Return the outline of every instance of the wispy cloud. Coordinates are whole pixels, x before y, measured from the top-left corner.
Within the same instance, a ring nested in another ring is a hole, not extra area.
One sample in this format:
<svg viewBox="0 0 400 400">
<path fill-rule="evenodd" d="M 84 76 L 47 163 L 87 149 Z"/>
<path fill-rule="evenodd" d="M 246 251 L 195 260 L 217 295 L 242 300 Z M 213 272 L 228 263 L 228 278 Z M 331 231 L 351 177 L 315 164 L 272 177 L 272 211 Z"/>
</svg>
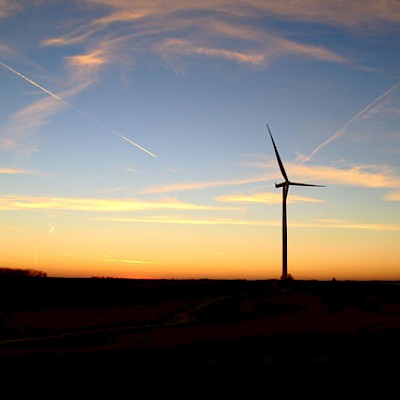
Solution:
<svg viewBox="0 0 400 400">
<path fill-rule="evenodd" d="M 65 56 L 66 63 L 69 74 L 69 81 L 78 87 L 80 91 L 85 89 L 94 83 L 98 78 L 101 70 L 108 62 L 108 58 L 106 52 L 101 49 L 91 49 L 86 53 L 69 56 Z"/>
<path fill-rule="evenodd" d="M 21 159 L 26 159 L 30 157 L 32 155 L 39 152 L 40 150 L 40 145 L 36 144 L 32 144 L 34 145 L 29 145 L 22 147 L 15 151 L 16 156 Z M 5 142 L 4 146 L 7 147 L 7 140 L 5 140 Z M 9 139 L 10 140 L 12 144 L 13 142 L 13 138 Z"/>
<path fill-rule="evenodd" d="M 15 53 L 16 52 L 10 49 L 10 48 L 0 41 L 0 54 L 3 55 L 14 55 Z M 1 15 L 0 17 L 1 19 Z"/>
<path fill-rule="evenodd" d="M 112 257 L 107 255 L 103 255 L 103 257 L 102 261 L 105 262 L 127 263 L 130 264 L 156 264 L 154 263 L 156 262 L 152 261 L 135 260 L 127 259 L 114 258 Z"/>
<path fill-rule="evenodd" d="M 16 149 L 20 141 L 33 133 L 40 127 L 48 123 L 51 116 L 65 108 L 65 105 L 52 98 L 44 98 L 28 106 L 21 109 L 10 116 L 7 122 L 0 130 L 1 143 L 4 149 L 8 150 L 12 150 Z"/>
<path fill-rule="evenodd" d="M 342 26 L 357 28 L 362 28 L 366 25 L 372 25 L 380 23 L 395 23 L 400 21 L 400 10 L 397 0 L 381 1 L 383 0 L 345 1 L 327 2 L 323 0 L 290 0 L 282 2 L 260 2 L 256 0 L 250 0 L 250 4 L 274 15 L 291 19 Z"/>
<path fill-rule="evenodd" d="M 91 19 L 75 31 L 66 32 L 65 36 L 45 39 L 43 45 L 57 45 L 86 44 L 92 53 L 94 48 L 108 53 L 107 60 L 120 59 L 117 55 L 129 47 L 131 53 L 150 51 L 156 51 L 166 60 L 170 62 L 174 55 L 200 56 L 218 58 L 252 66 L 259 66 L 277 56 L 283 56 L 287 54 L 296 54 L 331 62 L 348 62 L 345 58 L 331 50 L 315 45 L 297 42 L 282 37 L 261 25 L 257 29 L 249 27 L 249 19 L 255 21 L 267 17 L 284 15 L 295 20 L 304 19 L 304 13 L 298 13 L 302 2 L 309 11 L 306 18 L 312 20 L 313 10 L 316 19 L 320 22 L 321 13 L 326 7 L 305 1 L 290 2 L 289 6 L 281 7 L 269 2 L 265 4 L 256 0 L 240 0 L 227 4 L 226 0 L 218 0 L 211 2 L 157 1 L 134 2 L 126 1 L 113 2 L 98 0 L 92 0 L 91 3 L 109 7 L 101 9 L 105 15 Z M 338 9 L 338 14 L 343 20 L 343 15 Z M 111 25 L 113 29 L 112 36 L 109 31 Z M 235 39 L 234 45 L 231 39 Z"/>
<path fill-rule="evenodd" d="M 19 196 L 8 195 L 0 197 L 0 210 L 22 210 L 26 211 L 31 210 L 57 210 L 91 212 L 123 212 L 153 210 L 188 210 L 192 211 L 205 210 L 228 211 L 236 211 L 243 209 L 239 207 L 230 207 L 212 206 L 182 202 L 176 199 L 166 199 L 158 201 L 144 201 L 131 198 L 114 200 L 110 199 L 82 198 L 39 197 Z"/>
<path fill-rule="evenodd" d="M 112 187 L 97 191 L 99 192 L 97 193 L 104 193 L 102 194 L 111 193 L 116 193 L 121 192 L 126 190 L 128 188 L 125 186 L 118 186 L 116 187 Z"/>
<path fill-rule="evenodd" d="M 400 186 L 400 180 L 397 174 L 391 167 L 382 165 L 358 165 L 340 168 L 316 165 L 306 165 L 291 163 L 285 163 L 285 168 L 292 181 L 299 181 L 311 183 L 326 184 L 330 183 L 353 186 L 377 188 L 391 188 Z M 209 181 L 186 183 L 157 186 L 148 188 L 142 191 L 141 194 L 162 193 L 196 190 L 233 186 L 238 186 L 271 181 L 275 179 L 281 179 L 278 170 L 276 173 L 270 172 L 262 176 L 257 176 L 240 179 Z M 277 169 L 275 160 L 268 162 L 250 162 L 245 165 L 252 167 L 271 171 Z M 259 200 L 268 202 L 268 198 L 262 198 L 268 194 L 261 194 Z M 304 199 L 298 201 L 307 201 L 305 197 Z"/>
<path fill-rule="evenodd" d="M 8 168 L 0 168 L 0 174 L 21 175 L 27 175 L 25 174 L 32 175 L 41 175 L 39 172 L 31 170 L 18 169 Z"/>
<path fill-rule="evenodd" d="M 137 171 L 137 170 L 131 167 L 126 167 L 126 171 L 130 173 L 136 173 Z"/>
<path fill-rule="evenodd" d="M 0 18 L 4 17 L 17 11 L 22 7 L 21 4 L 20 4 L 14 0 L 1 0 L 0 3 Z"/>
<path fill-rule="evenodd" d="M 334 184 L 363 187 L 378 188 L 394 188 L 400 186 L 400 180 L 398 172 L 393 168 L 387 165 L 381 165 L 365 164 L 345 166 L 341 168 L 317 165 L 306 165 L 289 162 L 285 162 L 285 168 L 288 175 L 291 180 L 312 183 L 323 184 Z M 277 171 L 273 176 L 272 180 L 281 175 L 274 159 L 270 161 L 251 161 L 243 165 L 259 169 L 268 170 L 273 170 Z M 271 173 L 268 177 L 271 178 Z"/>
<path fill-rule="evenodd" d="M 291 171 L 291 176 L 302 179 L 304 178 L 309 180 L 322 182 L 320 184 L 330 183 L 354 186 L 374 188 L 391 188 L 400 186 L 400 180 L 391 167 L 379 165 L 358 165 L 341 169 L 332 167 L 320 166 L 314 166 L 310 167 L 303 165 L 291 164 L 287 169 Z"/>
<path fill-rule="evenodd" d="M 276 40 L 281 47 L 281 53 L 290 53 L 300 55 L 307 56 L 311 58 L 319 60 L 340 63 L 349 63 L 348 59 L 334 52 L 323 47 L 300 43 L 283 39 Z"/>
<path fill-rule="evenodd" d="M 260 176 L 256 177 L 252 177 L 236 180 L 207 181 L 203 182 L 184 183 L 178 184 L 165 185 L 148 188 L 142 191 L 141 194 L 159 193 L 163 193 L 183 191 L 192 190 L 205 189 L 219 187 L 240 185 L 261 182 L 268 180 L 268 178 L 264 176 Z"/>
<path fill-rule="evenodd" d="M 214 199 L 221 202 L 241 204 L 251 203 L 274 204 L 280 204 L 282 201 L 282 193 L 270 193 L 266 192 L 264 193 L 256 193 L 247 195 L 239 194 L 231 194 L 219 196 Z M 317 199 L 303 196 L 299 196 L 291 194 L 288 198 L 288 202 L 296 202 L 319 203 L 324 201 Z"/>
<path fill-rule="evenodd" d="M 252 220 L 220 218 L 205 219 L 199 218 L 195 218 L 184 216 L 177 216 L 166 215 L 162 216 L 140 217 L 100 217 L 95 219 L 108 222 L 145 223 L 168 224 L 197 225 L 221 225 L 244 226 L 254 226 L 281 227 L 281 220 Z M 381 224 L 359 223 L 350 221 L 336 220 L 320 220 L 316 222 L 307 222 L 289 221 L 287 226 L 294 228 L 303 228 L 340 229 L 371 230 L 385 232 L 396 232 L 400 231 L 400 226 L 392 224 Z"/>
<path fill-rule="evenodd" d="M 229 225 L 260 226 L 280 226 L 281 222 L 279 221 L 270 221 L 256 220 L 258 221 L 236 219 L 222 218 L 196 218 L 179 215 L 157 215 L 159 216 L 141 217 L 100 217 L 95 219 L 98 220 L 113 222 L 140 222 L 149 223 L 172 224 L 195 225 Z"/>
<path fill-rule="evenodd" d="M 384 199 L 387 201 L 400 201 L 400 191 L 395 191 L 387 194 Z"/>
<path fill-rule="evenodd" d="M 239 52 L 227 49 L 202 46 L 198 46 L 186 40 L 180 39 L 167 39 L 158 46 L 159 51 L 164 57 L 175 53 L 177 54 L 196 55 L 221 58 L 239 63 L 249 64 L 255 66 L 263 64 L 265 60 L 265 55 L 263 54 Z"/>
<path fill-rule="evenodd" d="M 349 221 L 337 220 L 326 219 L 322 219 L 318 221 L 320 221 L 325 228 L 351 229 L 362 230 L 369 230 L 385 232 L 396 232 L 400 231 L 400 226 L 392 224 L 380 224 L 362 223 L 358 223 Z"/>
<path fill-rule="evenodd" d="M 150 0 L 133 3 L 129 0 L 110 1 L 106 0 L 89 0 L 92 3 L 110 7 L 111 12 L 108 17 L 101 18 L 102 23 L 111 23 L 116 21 L 145 19 L 153 16 L 187 12 L 190 17 L 193 13 L 210 12 L 219 13 L 232 16 L 251 18 L 270 16 L 284 17 L 290 19 L 338 25 L 352 26 L 356 27 L 365 24 L 384 21 L 395 22 L 400 20 L 400 12 L 397 0 L 368 0 L 347 2 L 339 1 L 327 3 L 323 0 L 288 0 L 283 2 L 251 0 L 240 0 L 230 1 L 222 0 L 189 2 L 180 0 L 173 0 L 166 2 L 162 0 Z"/>
</svg>

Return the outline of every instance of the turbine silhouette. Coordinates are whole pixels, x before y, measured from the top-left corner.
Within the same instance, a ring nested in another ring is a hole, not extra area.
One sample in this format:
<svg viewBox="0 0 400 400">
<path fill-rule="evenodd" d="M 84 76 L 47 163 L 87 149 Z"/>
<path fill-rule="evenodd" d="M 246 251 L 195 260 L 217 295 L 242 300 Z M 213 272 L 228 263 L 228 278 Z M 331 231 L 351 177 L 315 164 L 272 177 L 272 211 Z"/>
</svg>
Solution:
<svg viewBox="0 0 400 400">
<path fill-rule="evenodd" d="M 292 182 L 289 180 L 280 157 L 268 124 L 267 126 L 272 142 L 279 167 L 285 181 L 279 184 L 275 183 L 275 187 L 278 188 L 282 187 L 283 198 L 282 199 L 282 274 L 281 279 L 288 279 L 287 266 L 287 221 L 286 202 L 290 184 L 291 185 L 298 186 L 303 186 L 326 187 L 322 185 L 317 185 L 302 183 Z"/>
</svg>

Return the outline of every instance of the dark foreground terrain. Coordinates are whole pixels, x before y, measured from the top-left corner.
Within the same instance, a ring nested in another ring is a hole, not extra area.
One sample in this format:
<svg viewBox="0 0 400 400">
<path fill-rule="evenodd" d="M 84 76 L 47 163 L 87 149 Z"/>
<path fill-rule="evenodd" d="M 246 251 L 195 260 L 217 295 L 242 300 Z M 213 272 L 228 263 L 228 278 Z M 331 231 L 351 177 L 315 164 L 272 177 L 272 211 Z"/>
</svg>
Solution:
<svg viewBox="0 0 400 400">
<path fill-rule="evenodd" d="M 400 286 L 398 282 L 320 281 L 302 281 L 190 280 L 147 280 L 55 278 L 21 278 L 1 280 L 0 339 L 0 363 L 3 368 L 19 370 L 26 368 L 71 368 L 82 371 L 88 368 L 117 369 L 121 366 L 148 368 L 199 365 L 207 366 L 252 365 L 270 369 L 328 371 L 340 370 L 359 371 L 382 370 L 398 364 L 400 355 Z"/>
</svg>

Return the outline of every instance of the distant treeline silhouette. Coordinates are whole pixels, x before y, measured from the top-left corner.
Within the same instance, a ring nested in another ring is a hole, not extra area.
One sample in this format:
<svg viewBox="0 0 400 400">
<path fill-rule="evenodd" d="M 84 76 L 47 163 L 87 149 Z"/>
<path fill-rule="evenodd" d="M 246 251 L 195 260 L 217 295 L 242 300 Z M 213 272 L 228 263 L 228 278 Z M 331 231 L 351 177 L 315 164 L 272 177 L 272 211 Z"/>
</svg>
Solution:
<svg viewBox="0 0 400 400">
<path fill-rule="evenodd" d="M 13 277 L 11 278 L 30 277 L 41 277 L 39 278 L 47 277 L 47 274 L 44 272 L 32 269 L 8 268 L 0 268 L 0 279 L 2 278 L 6 278 Z"/>
</svg>

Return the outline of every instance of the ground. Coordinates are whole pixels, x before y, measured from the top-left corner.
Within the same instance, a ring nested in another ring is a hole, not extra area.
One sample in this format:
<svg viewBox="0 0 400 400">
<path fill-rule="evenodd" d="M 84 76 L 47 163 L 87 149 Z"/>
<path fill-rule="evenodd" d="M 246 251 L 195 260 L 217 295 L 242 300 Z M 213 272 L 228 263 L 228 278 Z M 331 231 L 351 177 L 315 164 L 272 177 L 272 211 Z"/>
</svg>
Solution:
<svg viewBox="0 0 400 400">
<path fill-rule="evenodd" d="M 397 363 L 400 353 L 398 342 L 400 331 L 400 286 L 398 282 L 321 281 L 239 280 L 149 280 L 50 278 L 24 278 L 1 282 L 0 363 L 11 368 L 31 367 L 38 364 L 52 366 L 71 366 L 78 368 L 115 365 L 148 366 L 195 365 L 260 365 L 269 368 L 328 370 L 343 369 L 360 370 L 383 369 Z"/>
</svg>

